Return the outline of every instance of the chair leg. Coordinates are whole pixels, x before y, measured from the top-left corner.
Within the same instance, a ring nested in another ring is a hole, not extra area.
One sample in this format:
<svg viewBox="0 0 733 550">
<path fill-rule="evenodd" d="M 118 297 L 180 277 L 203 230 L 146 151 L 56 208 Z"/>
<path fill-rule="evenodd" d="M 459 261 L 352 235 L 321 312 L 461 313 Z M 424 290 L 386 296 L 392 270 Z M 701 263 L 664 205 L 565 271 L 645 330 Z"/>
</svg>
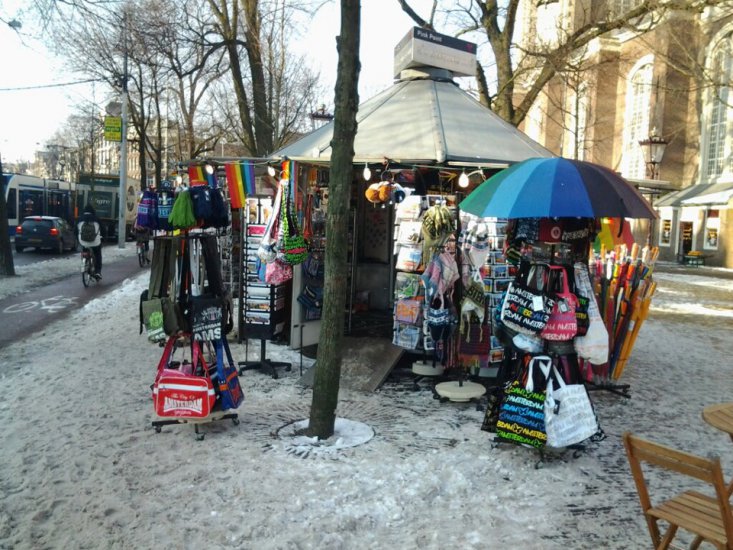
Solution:
<svg viewBox="0 0 733 550">
<path fill-rule="evenodd" d="M 678 528 L 678 526 L 674 525 L 670 525 L 659 544 L 657 547 L 657 550 L 667 550 L 675 536 Z"/>
</svg>

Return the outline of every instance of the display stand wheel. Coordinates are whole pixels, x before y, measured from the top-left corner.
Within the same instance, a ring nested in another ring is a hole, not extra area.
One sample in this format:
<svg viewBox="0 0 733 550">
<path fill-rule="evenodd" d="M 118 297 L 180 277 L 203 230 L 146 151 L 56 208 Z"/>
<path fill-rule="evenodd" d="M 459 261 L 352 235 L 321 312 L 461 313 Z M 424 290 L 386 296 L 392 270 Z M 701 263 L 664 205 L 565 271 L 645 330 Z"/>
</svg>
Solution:
<svg viewBox="0 0 733 550">
<path fill-rule="evenodd" d="M 440 364 L 435 364 L 431 361 L 422 361 L 418 362 L 414 362 L 412 365 L 412 371 L 415 375 L 422 376 L 441 376 L 444 372 L 444 366 Z"/>
<path fill-rule="evenodd" d="M 435 390 L 440 396 L 454 402 L 467 402 L 480 397 L 486 392 L 486 388 L 481 384 L 468 381 L 458 382 L 460 381 L 453 381 L 449 382 L 444 382 L 436 385 Z"/>
</svg>

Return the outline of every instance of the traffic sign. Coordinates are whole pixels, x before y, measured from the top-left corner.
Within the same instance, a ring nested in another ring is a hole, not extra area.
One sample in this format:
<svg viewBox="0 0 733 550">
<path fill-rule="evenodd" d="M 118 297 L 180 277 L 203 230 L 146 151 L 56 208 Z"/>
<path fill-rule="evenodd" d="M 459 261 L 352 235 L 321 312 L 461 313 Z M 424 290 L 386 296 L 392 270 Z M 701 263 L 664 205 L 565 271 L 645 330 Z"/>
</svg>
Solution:
<svg viewBox="0 0 733 550">
<path fill-rule="evenodd" d="M 104 138 L 108 141 L 115 141 L 120 142 L 122 139 L 122 121 L 121 117 L 109 116 L 105 116 L 104 123 Z"/>
</svg>

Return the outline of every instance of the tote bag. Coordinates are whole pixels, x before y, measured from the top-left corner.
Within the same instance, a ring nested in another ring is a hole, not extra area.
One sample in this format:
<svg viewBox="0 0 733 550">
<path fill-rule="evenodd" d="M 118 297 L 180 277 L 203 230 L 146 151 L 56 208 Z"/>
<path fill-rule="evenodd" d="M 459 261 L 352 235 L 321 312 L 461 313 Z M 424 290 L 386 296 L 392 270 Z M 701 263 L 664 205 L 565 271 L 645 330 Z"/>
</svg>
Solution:
<svg viewBox="0 0 733 550">
<path fill-rule="evenodd" d="M 551 265 L 549 266 L 550 272 L 550 279 L 552 287 L 555 288 L 559 278 L 561 286 L 560 291 L 554 295 L 555 303 L 551 314 L 545 327 L 541 333 L 543 339 L 554 341 L 568 341 L 573 339 L 577 333 L 578 326 L 577 322 L 576 311 L 578 300 L 576 296 L 570 292 L 568 282 L 568 275 L 564 267 Z"/>
<path fill-rule="evenodd" d="M 549 297 L 531 281 L 537 280 L 536 275 L 537 268 L 547 268 L 541 264 L 531 265 L 525 262 L 521 266 L 516 278 L 509 286 L 503 301 L 500 316 L 501 323 L 514 331 L 526 334 L 540 334 L 545 327 L 550 317 L 555 301 Z"/>
<path fill-rule="evenodd" d="M 535 389 L 535 367 L 539 370 L 544 380 L 549 376 L 552 360 L 549 356 L 540 355 L 532 358 L 526 370 L 526 382 L 522 382 L 521 377 L 513 382 L 506 390 L 504 399 L 500 407 L 498 420 L 496 426 L 497 439 L 530 447 L 541 448 L 545 446 L 547 439 L 544 408 L 545 398 L 545 390 Z"/>
<path fill-rule="evenodd" d="M 553 375 L 548 380 L 544 404 L 545 416 L 545 426 L 547 437 L 547 445 L 553 447 L 565 447 L 579 443 L 592 436 L 598 431 L 598 423 L 586 389 L 582 384 L 566 384 L 554 365 L 551 370 Z"/>
<path fill-rule="evenodd" d="M 609 352 L 609 341 L 608 332 L 601 316 L 590 281 L 587 267 L 581 263 L 574 264 L 576 286 L 578 291 L 589 298 L 588 310 L 589 326 L 587 332 L 584 336 L 577 336 L 574 340 L 574 347 L 579 356 L 587 360 L 592 364 L 601 365 L 608 362 Z"/>
</svg>

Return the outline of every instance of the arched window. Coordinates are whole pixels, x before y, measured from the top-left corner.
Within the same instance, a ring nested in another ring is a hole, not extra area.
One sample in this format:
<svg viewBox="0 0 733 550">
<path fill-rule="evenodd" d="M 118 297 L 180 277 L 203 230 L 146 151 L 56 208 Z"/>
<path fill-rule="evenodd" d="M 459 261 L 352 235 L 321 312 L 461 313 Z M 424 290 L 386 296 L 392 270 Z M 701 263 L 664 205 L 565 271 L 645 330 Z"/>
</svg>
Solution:
<svg viewBox="0 0 733 550">
<path fill-rule="evenodd" d="M 711 76 L 713 85 L 711 91 L 708 123 L 703 126 L 703 132 L 707 131 L 704 160 L 703 165 L 707 179 L 717 178 L 731 169 L 731 144 L 726 142 L 726 138 L 732 130 L 731 123 L 732 114 L 730 88 L 729 84 L 731 79 L 733 58 L 732 51 L 732 36 L 730 32 L 718 45 L 713 52 L 711 58 Z"/>
<path fill-rule="evenodd" d="M 630 178 L 642 179 L 646 177 L 646 166 L 639 141 L 645 139 L 649 136 L 649 123 L 653 67 L 652 63 L 644 63 L 631 73 L 626 101 L 626 109 L 624 125 L 624 140 L 622 172 L 625 177 Z"/>
</svg>

